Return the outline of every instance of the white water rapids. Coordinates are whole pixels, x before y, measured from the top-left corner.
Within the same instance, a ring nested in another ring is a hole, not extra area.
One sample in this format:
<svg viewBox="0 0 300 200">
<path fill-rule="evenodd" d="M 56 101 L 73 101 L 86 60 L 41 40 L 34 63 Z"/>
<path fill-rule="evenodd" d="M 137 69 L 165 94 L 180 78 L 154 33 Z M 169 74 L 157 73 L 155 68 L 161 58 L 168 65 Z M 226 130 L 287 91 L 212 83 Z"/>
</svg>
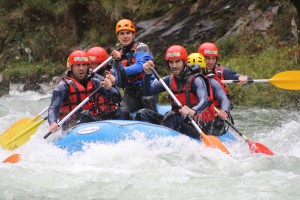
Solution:
<svg viewBox="0 0 300 200">
<path fill-rule="evenodd" d="M 92 144 L 82 152 L 78 152 L 70 155 L 64 150 L 56 147 L 48 138 L 45 142 L 42 138 L 48 131 L 48 125 L 45 121 L 28 142 L 20 148 L 13 152 L 6 151 L 0 147 L 0 161 L 14 153 L 22 154 L 22 160 L 17 164 L 0 163 L 0 199 L 89 199 L 108 199 L 136 200 L 147 199 L 163 199 L 194 200 L 198 199 L 221 200 L 244 199 L 295 200 L 300 198 L 300 115 L 298 111 L 236 107 L 232 113 L 234 117 L 236 127 L 252 141 L 262 143 L 273 151 L 277 155 L 271 156 L 259 154 L 250 154 L 248 146 L 241 137 L 237 136 L 239 141 L 226 145 L 233 156 L 227 155 L 217 150 L 204 147 L 200 144 L 185 137 L 159 139 L 154 141 L 132 140 L 124 141 L 117 144 Z M 9 95 L 0 97 L 0 134 L 18 120 L 27 117 L 33 117 L 47 107 L 50 101 L 51 93 L 43 95 L 33 92 L 20 93 L 16 90 L 12 89 Z"/>
</svg>

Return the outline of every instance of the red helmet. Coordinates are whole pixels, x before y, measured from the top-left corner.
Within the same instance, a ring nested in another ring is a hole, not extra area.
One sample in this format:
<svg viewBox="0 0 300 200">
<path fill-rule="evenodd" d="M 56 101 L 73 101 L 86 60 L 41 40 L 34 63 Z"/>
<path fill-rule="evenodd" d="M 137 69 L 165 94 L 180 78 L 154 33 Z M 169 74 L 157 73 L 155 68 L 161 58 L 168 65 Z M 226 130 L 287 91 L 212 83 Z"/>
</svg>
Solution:
<svg viewBox="0 0 300 200">
<path fill-rule="evenodd" d="M 136 31 L 136 30 L 135 26 L 133 22 L 127 19 L 123 19 L 119 21 L 118 21 L 116 25 L 116 33 L 117 35 L 119 31 L 128 30 L 135 33 Z"/>
<path fill-rule="evenodd" d="M 82 50 L 76 50 L 74 51 L 69 55 L 67 63 L 67 66 L 70 67 L 75 64 L 89 64 L 89 60 L 88 56 L 86 52 Z"/>
<path fill-rule="evenodd" d="M 217 46 L 213 43 L 206 42 L 206 43 L 201 44 L 198 49 L 198 53 L 202 54 L 204 56 L 209 56 L 218 57 L 218 50 Z"/>
<path fill-rule="evenodd" d="M 98 47 L 93 47 L 87 51 L 87 54 L 89 58 L 90 63 L 103 63 L 106 59 L 107 61 L 108 55 L 105 49 L 101 47 L 100 47 L 96 46 Z"/>
<path fill-rule="evenodd" d="M 173 60 L 182 60 L 180 59 L 184 60 L 184 64 L 186 65 L 187 63 L 187 59 L 188 55 L 186 49 L 182 46 L 178 45 L 174 45 L 170 47 L 169 47 L 166 52 L 166 61 Z"/>
</svg>

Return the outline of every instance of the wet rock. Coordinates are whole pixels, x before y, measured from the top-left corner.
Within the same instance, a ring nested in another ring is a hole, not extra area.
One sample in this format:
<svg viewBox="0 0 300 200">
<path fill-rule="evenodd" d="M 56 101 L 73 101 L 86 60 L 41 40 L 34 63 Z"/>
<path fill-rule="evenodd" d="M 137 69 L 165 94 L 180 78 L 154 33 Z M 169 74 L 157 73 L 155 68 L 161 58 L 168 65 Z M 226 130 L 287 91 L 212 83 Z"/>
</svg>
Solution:
<svg viewBox="0 0 300 200">
<path fill-rule="evenodd" d="M 46 93 L 43 91 L 41 86 L 39 85 L 41 84 L 36 83 L 28 82 L 24 84 L 23 89 L 24 93 L 26 91 L 33 91 L 38 92 L 42 94 Z"/>
<path fill-rule="evenodd" d="M 261 9 L 255 9 L 255 4 L 251 4 L 248 9 L 248 12 L 246 13 L 238 19 L 230 30 L 228 30 L 226 34 L 218 40 L 218 41 L 232 35 L 244 35 L 248 36 L 256 32 L 263 36 L 267 36 L 267 31 L 268 29 L 273 23 L 274 16 L 277 15 L 280 5 L 278 4 L 272 7 L 273 6 L 269 7 L 264 13 Z"/>
<path fill-rule="evenodd" d="M 204 5 L 202 1 L 198 0 L 193 6 L 189 8 L 183 7 L 175 11 L 171 11 L 158 18 L 142 21 L 136 24 L 138 30 L 136 40 L 146 43 L 154 55 L 163 55 L 168 47 L 175 44 L 180 44 L 186 47 L 195 47 L 195 50 L 203 42 L 209 41 L 218 43 L 218 41 L 233 35 L 250 35 L 258 32 L 261 36 L 268 36 L 268 30 L 272 27 L 274 18 L 277 14 L 283 5 L 278 2 L 270 3 L 269 7 L 263 10 L 259 8 L 259 6 L 251 1 L 244 1 L 234 0 L 228 1 L 224 0 L 214 1 L 208 5 Z M 235 13 L 240 18 L 231 17 L 229 13 Z M 297 28 L 293 28 L 293 36 L 297 35 Z M 292 25 L 296 23 L 291 20 Z M 164 58 L 162 57 L 162 62 Z"/>
<path fill-rule="evenodd" d="M 10 82 L 9 78 L 6 77 L 1 74 L 0 75 L 0 97 L 6 94 L 9 94 Z"/>
<path fill-rule="evenodd" d="M 51 77 L 48 75 L 45 75 L 41 76 L 40 82 L 45 84 L 49 84 L 51 80 Z"/>
<path fill-rule="evenodd" d="M 27 79 L 29 80 L 26 80 L 24 84 L 23 89 L 24 93 L 26 91 L 33 91 L 38 92 L 42 94 L 44 94 L 45 93 L 42 88 L 40 84 L 41 82 L 41 78 L 39 74 L 33 74 Z"/>
</svg>

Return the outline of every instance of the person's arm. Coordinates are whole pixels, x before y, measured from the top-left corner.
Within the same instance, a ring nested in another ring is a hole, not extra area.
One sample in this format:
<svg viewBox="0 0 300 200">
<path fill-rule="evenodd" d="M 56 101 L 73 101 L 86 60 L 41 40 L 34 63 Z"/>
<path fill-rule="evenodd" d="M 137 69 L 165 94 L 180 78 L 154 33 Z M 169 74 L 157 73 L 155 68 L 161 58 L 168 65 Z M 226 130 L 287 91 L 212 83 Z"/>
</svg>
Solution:
<svg viewBox="0 0 300 200">
<path fill-rule="evenodd" d="M 156 78 L 151 84 L 152 76 L 153 76 L 151 68 L 155 66 L 154 62 L 151 59 L 143 64 L 143 69 L 145 73 L 144 78 L 143 76 L 142 87 L 143 95 L 145 96 L 149 96 L 157 94 L 161 92 L 165 91 L 165 89 L 161 83 Z M 170 79 L 171 76 L 167 76 L 162 78 L 162 80 L 168 85 L 169 85 Z"/>
<path fill-rule="evenodd" d="M 211 78 L 210 77 L 210 82 L 213 92 L 215 99 L 219 101 L 221 105 L 220 115 L 219 116 L 223 119 L 227 119 L 228 117 L 229 112 L 230 114 L 230 109 L 231 105 L 229 100 L 221 86 L 215 79 Z M 225 112 L 227 113 L 224 113 Z"/>
<path fill-rule="evenodd" d="M 101 81 L 98 79 L 93 79 L 94 84 L 95 82 L 96 87 L 101 87 L 98 92 L 99 94 L 116 103 L 119 103 L 120 95 L 119 91 L 118 91 L 117 87 L 109 87 L 109 89 L 104 87 L 103 86 L 103 81 Z"/>
<path fill-rule="evenodd" d="M 115 50 L 113 50 L 111 54 L 114 60 L 112 62 L 112 67 L 114 70 L 114 74 L 116 78 L 116 84 L 118 87 L 125 88 L 128 86 L 128 78 L 124 69 L 125 69 L 122 64 L 121 59 L 121 53 L 119 51 Z"/>
<path fill-rule="evenodd" d="M 149 48 L 146 44 L 142 43 L 139 43 L 133 55 L 133 56 L 135 59 L 135 63 L 129 66 L 125 67 L 125 69 L 124 69 L 127 76 L 135 75 L 140 73 L 143 72 L 143 64 L 148 61 L 151 60 L 153 60 L 153 57 L 151 52 Z"/>
<path fill-rule="evenodd" d="M 252 79 L 247 75 L 242 75 L 226 67 L 223 67 L 224 71 L 224 80 L 239 80 L 239 83 L 237 84 L 243 85 L 248 83 L 249 82 L 247 81 Z"/>
<path fill-rule="evenodd" d="M 192 84 L 192 92 L 196 95 L 198 100 L 198 104 L 190 108 L 186 105 L 183 105 L 181 109 L 179 109 L 179 111 L 183 116 L 189 115 L 193 117 L 195 114 L 200 113 L 206 109 L 208 105 L 208 97 L 207 90 L 205 82 L 202 78 L 196 77 Z"/>
<path fill-rule="evenodd" d="M 157 94 L 158 94 L 165 91 L 165 89 L 161 83 L 160 81 L 156 80 L 151 83 L 152 78 L 151 77 L 152 74 L 145 74 L 144 79 L 143 77 L 142 87 L 143 95 L 146 96 L 151 96 Z M 169 85 L 169 81 L 171 76 L 169 75 L 170 76 L 163 77 L 162 80 L 168 85 Z"/>
<path fill-rule="evenodd" d="M 48 122 L 50 127 L 50 131 L 52 132 L 57 130 L 58 129 L 57 122 L 58 124 L 59 111 L 61 107 L 63 100 L 69 95 L 68 86 L 64 81 L 60 81 L 58 85 L 56 87 L 53 92 L 51 102 L 48 111 Z"/>
<path fill-rule="evenodd" d="M 191 109 L 196 111 L 197 113 L 200 112 L 204 111 L 207 108 L 208 104 L 208 96 L 206 84 L 203 78 L 197 77 L 196 77 L 192 84 L 192 90 L 196 95 L 196 96 L 198 99 L 198 104 L 197 104 L 193 107 Z"/>
<path fill-rule="evenodd" d="M 238 79 L 241 75 L 234 71 L 226 67 L 223 67 L 224 71 L 223 73 L 224 77 L 224 80 L 238 80 Z"/>
<path fill-rule="evenodd" d="M 124 69 L 126 69 L 122 66 L 122 62 L 120 60 L 116 60 L 113 64 L 114 74 L 116 78 L 116 85 L 119 87 L 124 88 L 128 86 L 128 78 L 126 74 Z"/>
</svg>

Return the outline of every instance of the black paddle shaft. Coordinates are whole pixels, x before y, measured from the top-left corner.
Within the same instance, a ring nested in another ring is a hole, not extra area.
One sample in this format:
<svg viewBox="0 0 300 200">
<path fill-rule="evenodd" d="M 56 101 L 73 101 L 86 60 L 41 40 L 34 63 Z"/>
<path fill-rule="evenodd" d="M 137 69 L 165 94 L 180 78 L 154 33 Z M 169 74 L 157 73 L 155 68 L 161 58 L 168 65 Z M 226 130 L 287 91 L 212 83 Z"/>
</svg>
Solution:
<svg viewBox="0 0 300 200">
<path fill-rule="evenodd" d="M 225 120 L 228 125 L 233 129 L 241 136 L 246 140 L 247 143 L 248 139 L 248 138 L 245 137 L 234 125 L 227 120 Z"/>
</svg>

